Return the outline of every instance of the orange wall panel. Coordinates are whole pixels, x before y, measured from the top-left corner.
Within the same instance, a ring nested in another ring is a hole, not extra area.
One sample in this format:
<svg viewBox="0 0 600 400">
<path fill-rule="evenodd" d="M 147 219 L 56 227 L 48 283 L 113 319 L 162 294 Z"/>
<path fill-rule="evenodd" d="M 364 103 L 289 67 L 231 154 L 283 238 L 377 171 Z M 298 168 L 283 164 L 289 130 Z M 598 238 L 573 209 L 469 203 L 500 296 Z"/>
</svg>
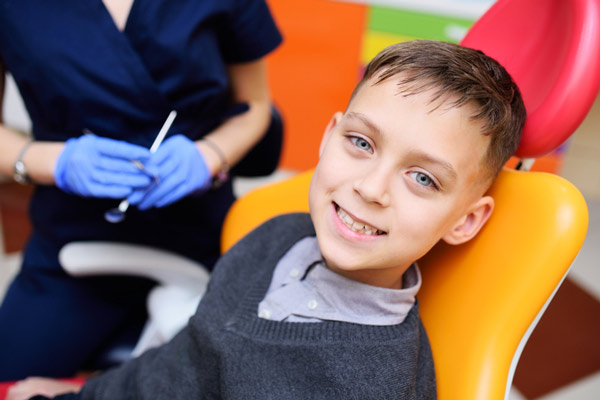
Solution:
<svg viewBox="0 0 600 400">
<path fill-rule="evenodd" d="M 334 112 L 343 111 L 359 76 L 361 45 L 366 23 L 367 6 L 359 4 L 328 0 L 268 0 L 271 10 L 284 37 L 284 42 L 267 60 L 272 95 L 284 118 L 285 133 L 282 157 L 280 167 L 288 169 L 303 170 L 316 166 L 318 158 L 318 148 L 323 131 Z"/>
</svg>

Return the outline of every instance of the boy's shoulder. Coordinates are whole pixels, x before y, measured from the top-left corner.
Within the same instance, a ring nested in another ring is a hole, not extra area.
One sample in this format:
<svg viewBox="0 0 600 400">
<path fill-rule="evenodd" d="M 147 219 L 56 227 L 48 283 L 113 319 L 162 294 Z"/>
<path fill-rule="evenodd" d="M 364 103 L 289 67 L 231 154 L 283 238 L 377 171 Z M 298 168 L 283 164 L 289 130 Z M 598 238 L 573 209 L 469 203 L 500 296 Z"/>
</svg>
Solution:
<svg viewBox="0 0 600 400">
<path fill-rule="evenodd" d="M 274 227 L 286 229 L 292 227 L 296 227 L 302 230 L 309 228 L 314 233 L 314 228 L 309 213 L 303 212 L 295 212 L 293 213 L 288 213 L 275 216 L 259 225 L 255 230 L 262 229 L 266 227 L 272 228 Z"/>
<path fill-rule="evenodd" d="M 310 217 L 309 213 L 290 213 L 274 217 L 260 225 L 249 233 L 232 247 L 230 251 L 247 251 L 251 248 L 253 248 L 262 243 L 276 248 L 281 246 L 292 245 L 303 237 L 315 235 L 315 230 Z"/>
<path fill-rule="evenodd" d="M 209 283 L 209 289 L 201 303 L 206 305 L 209 297 L 213 299 L 215 304 L 236 303 L 239 299 L 240 293 L 244 293 L 253 283 L 265 281 L 270 282 L 269 278 L 278 262 L 289 249 L 303 237 L 315 235 L 314 229 L 309 214 L 303 213 L 296 213 L 277 216 L 265 222 L 253 230 L 241 239 L 220 258 L 214 268 Z M 228 290 L 211 290 L 216 287 L 226 287 Z M 208 296 L 210 290 L 213 294 Z"/>
<path fill-rule="evenodd" d="M 273 265 L 296 243 L 301 239 L 308 236 L 315 236 L 315 231 L 309 213 L 291 213 L 277 216 L 265 222 L 247 234 L 226 252 L 220 259 L 215 268 L 215 270 L 226 265 L 234 265 L 242 263 L 245 265 Z"/>
</svg>

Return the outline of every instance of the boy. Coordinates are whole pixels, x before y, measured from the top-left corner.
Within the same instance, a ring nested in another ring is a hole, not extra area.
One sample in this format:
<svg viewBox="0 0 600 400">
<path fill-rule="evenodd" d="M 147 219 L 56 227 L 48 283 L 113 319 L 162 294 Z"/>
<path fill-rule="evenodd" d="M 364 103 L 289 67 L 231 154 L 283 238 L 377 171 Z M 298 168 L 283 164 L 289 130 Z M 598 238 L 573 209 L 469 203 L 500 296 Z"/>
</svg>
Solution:
<svg viewBox="0 0 600 400">
<path fill-rule="evenodd" d="M 483 53 L 447 43 L 421 41 L 398 44 L 385 49 L 369 64 L 344 113 L 335 113 L 325 131 L 309 193 L 310 215 L 295 214 L 278 217 L 262 225 L 224 255 L 213 273 L 208 290 L 187 327 L 171 342 L 86 383 L 79 395 L 84 399 L 172 399 L 176 398 L 287 399 L 431 399 L 436 397 L 433 363 L 425 331 L 420 323 L 415 295 L 421 283 L 416 263 L 439 239 L 458 245 L 474 237 L 493 211 L 493 199 L 484 194 L 501 168 L 516 149 L 526 115 L 518 89 L 504 69 Z"/>
</svg>

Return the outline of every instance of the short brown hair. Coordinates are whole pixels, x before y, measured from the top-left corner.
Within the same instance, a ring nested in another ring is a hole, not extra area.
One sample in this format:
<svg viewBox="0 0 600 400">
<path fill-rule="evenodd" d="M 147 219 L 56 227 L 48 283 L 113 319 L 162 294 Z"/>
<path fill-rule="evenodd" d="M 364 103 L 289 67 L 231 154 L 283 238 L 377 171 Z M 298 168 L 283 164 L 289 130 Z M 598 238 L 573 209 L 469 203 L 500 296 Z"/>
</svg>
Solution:
<svg viewBox="0 0 600 400">
<path fill-rule="evenodd" d="M 402 94 L 408 96 L 430 90 L 434 91 L 431 103 L 452 96 L 459 98 L 449 104 L 453 107 L 460 107 L 466 104 L 472 104 L 477 112 L 470 118 L 483 121 L 482 134 L 491 136 L 490 144 L 484 161 L 491 182 L 518 147 L 526 115 L 525 107 L 518 88 L 506 70 L 496 61 L 482 52 L 454 44 L 435 41 L 418 40 L 416 41 L 404 42 L 389 46 L 379 53 L 368 65 L 363 77 L 354 90 L 353 97 L 364 83 L 373 77 L 377 76 L 376 84 L 402 73 L 403 77 L 399 80 L 398 85 Z"/>
</svg>

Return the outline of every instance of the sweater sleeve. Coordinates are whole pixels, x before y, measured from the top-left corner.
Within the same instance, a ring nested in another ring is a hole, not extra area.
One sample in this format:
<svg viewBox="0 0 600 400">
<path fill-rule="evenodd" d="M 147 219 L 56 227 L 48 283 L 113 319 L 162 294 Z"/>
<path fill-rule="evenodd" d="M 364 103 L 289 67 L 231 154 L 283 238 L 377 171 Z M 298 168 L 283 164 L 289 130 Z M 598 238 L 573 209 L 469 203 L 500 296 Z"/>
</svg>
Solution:
<svg viewBox="0 0 600 400">
<path fill-rule="evenodd" d="M 217 374 L 218 368 L 214 357 L 209 354 L 210 349 L 204 346 L 200 347 L 194 338 L 190 328 L 186 327 L 170 342 L 160 347 L 147 351 L 139 357 L 131 360 L 122 365 L 88 381 L 84 386 L 81 392 L 81 400 L 115 400 L 152 399 L 157 400 L 199 398 L 211 398 L 217 389 L 212 388 L 218 383 L 218 377 L 210 374 Z"/>
<path fill-rule="evenodd" d="M 80 394 L 81 393 L 65 393 L 67 394 L 63 394 L 53 397 L 52 400 L 77 400 L 81 399 Z M 30 398 L 29 400 L 51 400 L 51 399 L 42 395 L 37 395 L 35 396 Z"/>
</svg>

